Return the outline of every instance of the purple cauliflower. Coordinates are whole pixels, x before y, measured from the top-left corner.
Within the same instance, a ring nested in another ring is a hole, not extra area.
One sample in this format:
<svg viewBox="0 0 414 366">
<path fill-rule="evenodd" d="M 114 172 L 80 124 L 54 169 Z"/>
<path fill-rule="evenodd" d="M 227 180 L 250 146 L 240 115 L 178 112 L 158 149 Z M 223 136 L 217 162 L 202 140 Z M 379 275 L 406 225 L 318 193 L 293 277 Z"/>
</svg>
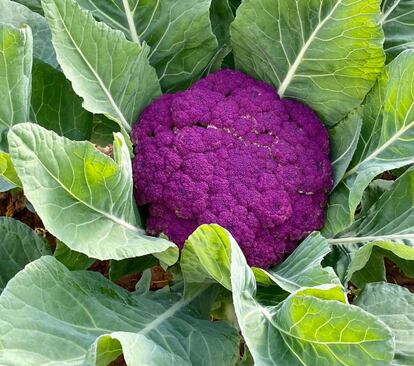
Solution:
<svg viewBox="0 0 414 366">
<path fill-rule="evenodd" d="M 199 81 L 186 91 L 162 96 L 147 107 L 133 128 L 132 135 L 136 155 L 133 164 L 134 181 L 138 205 L 150 205 L 146 228 L 150 234 L 164 233 L 181 248 L 190 234 L 201 224 L 216 223 L 230 231 L 240 246 L 250 265 L 266 268 L 282 259 L 286 253 L 293 251 L 299 241 L 310 232 L 322 227 L 324 220 L 324 207 L 332 184 L 328 134 L 318 117 L 306 106 L 291 100 L 281 100 L 276 92 L 270 85 L 252 78 L 238 71 L 222 70 Z"/>
</svg>

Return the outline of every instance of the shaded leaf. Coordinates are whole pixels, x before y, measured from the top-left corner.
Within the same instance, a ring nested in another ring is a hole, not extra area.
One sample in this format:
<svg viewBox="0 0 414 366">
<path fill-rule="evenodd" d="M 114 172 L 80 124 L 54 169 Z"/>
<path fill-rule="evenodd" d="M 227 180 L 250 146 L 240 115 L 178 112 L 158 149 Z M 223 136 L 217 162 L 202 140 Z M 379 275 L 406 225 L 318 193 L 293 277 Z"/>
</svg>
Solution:
<svg viewBox="0 0 414 366">
<path fill-rule="evenodd" d="M 387 57 L 387 61 L 391 61 L 400 53 L 407 49 L 411 49 L 414 48 L 414 8 L 411 0 L 383 0 L 382 9 L 383 14 L 381 18 L 381 23 L 383 27 L 385 35 L 385 42 L 384 47 Z"/>
<path fill-rule="evenodd" d="M 62 242 L 58 240 L 54 254 L 54 256 L 58 261 L 62 263 L 70 270 L 84 270 L 90 267 L 96 260 L 85 255 L 85 254 L 77 252 L 72 250 Z"/>
<path fill-rule="evenodd" d="M 350 113 L 350 115 L 336 126 L 329 130 L 330 142 L 330 157 L 332 165 L 334 182 L 332 190 L 333 190 L 343 177 L 351 161 L 357 146 L 362 124 L 362 119 L 359 112 L 355 111 Z"/>
<path fill-rule="evenodd" d="M 12 278 L 29 263 L 39 258 L 44 255 L 50 254 L 50 250 L 47 242 L 35 233 L 31 228 L 19 221 L 12 218 L 4 217 L 0 217 L 0 293 L 8 282 Z"/>
<path fill-rule="evenodd" d="M 71 84 L 62 73 L 45 64 L 37 63 L 34 64 L 32 76 L 31 120 L 48 129 L 54 131 L 60 135 L 67 137 L 73 140 L 87 140 L 91 137 L 93 115 L 82 108 L 82 99 L 73 92 Z"/>
<path fill-rule="evenodd" d="M 328 0 L 314 1 L 302 0 L 296 1 L 274 0 L 244 0 L 238 9 L 236 18 L 231 27 L 231 38 L 237 67 L 250 74 L 273 84 L 278 90 L 281 96 L 297 99 L 308 105 L 319 114 L 327 125 L 332 126 L 346 116 L 350 111 L 359 106 L 383 69 L 384 59 L 383 43 L 384 35 L 379 24 L 380 12 L 380 0 Z"/>
<path fill-rule="evenodd" d="M 212 31 L 209 14 L 211 0 L 189 0 L 129 1 L 129 10 L 124 7 L 124 1 L 118 0 L 109 1 L 91 0 L 76 0 L 83 7 L 93 12 L 94 16 L 112 27 L 123 31 L 132 40 L 132 34 L 136 31 L 141 42 L 146 42 L 151 48 L 148 58 L 157 71 L 163 89 L 167 91 L 181 89 L 189 85 L 194 79 L 198 78 L 217 51 L 217 41 Z M 133 19 L 133 26 L 129 25 L 128 18 Z"/>
<path fill-rule="evenodd" d="M 185 300 L 175 293 L 148 293 L 144 295 L 132 294 L 114 284 L 98 273 L 88 272 L 71 272 L 53 257 L 45 257 L 30 264 L 10 282 L 0 297 L 0 363 L 26 366 L 29 353 L 31 363 L 38 366 L 47 363 L 63 366 L 72 365 L 105 365 L 116 358 L 123 352 L 128 365 L 139 365 L 148 364 L 166 366 L 202 365 L 210 366 L 235 364 L 238 357 L 239 343 L 239 336 L 236 330 L 222 322 L 212 322 L 200 315 L 192 306 L 192 301 L 197 301 L 197 297 L 203 297 L 204 293 L 196 293 L 193 298 Z M 38 335 L 35 337 L 21 337 L 22 331 Z"/>
<path fill-rule="evenodd" d="M 167 240 L 146 236 L 144 230 L 138 227 L 133 195 L 131 162 L 128 149 L 121 134 L 117 134 L 114 145 L 114 160 L 96 150 L 92 143 L 71 141 L 35 124 L 20 124 L 9 131 L 10 151 L 17 173 L 22 181 L 25 193 L 45 225 L 46 229 L 72 249 L 85 254 L 91 258 L 104 259 L 121 259 L 165 251 L 175 245 Z"/>
<path fill-rule="evenodd" d="M 414 364 L 414 350 L 412 344 L 414 337 L 414 295 L 406 289 L 396 285 L 385 283 L 375 283 L 367 285 L 355 301 L 355 305 L 359 306 L 366 311 L 372 313 L 384 322 L 391 330 L 395 338 L 395 356 L 391 364 L 394 366 L 408 366 Z"/>
<path fill-rule="evenodd" d="M 33 35 L 33 56 L 38 59 L 49 64 L 55 68 L 58 66 L 55 53 L 51 40 L 51 33 L 47 23 L 43 16 L 42 16 L 25 6 L 9 0 L 0 0 L 0 23 L 12 25 L 12 26 L 19 28 L 27 24 L 31 28 Z"/>
<path fill-rule="evenodd" d="M 128 41 L 120 31 L 112 30 L 103 23 L 95 21 L 91 13 L 83 10 L 72 0 L 42 0 L 46 18 L 51 29 L 53 42 L 59 63 L 68 79 L 71 80 L 74 91 L 84 99 L 84 107 L 92 113 L 105 114 L 116 121 L 128 132 L 142 109 L 160 93 L 159 85 L 155 71 L 148 63 L 148 57 L 149 49 L 145 44 L 141 45 Z"/>
<path fill-rule="evenodd" d="M 408 276 L 414 278 L 414 248 L 402 243 L 397 243 L 381 241 L 376 241 L 362 246 L 355 254 L 349 266 L 347 274 L 347 280 L 350 280 L 359 287 L 361 287 L 370 282 L 386 281 L 386 275 L 384 261 L 384 257 L 388 258 L 393 262 Z"/>
<path fill-rule="evenodd" d="M 414 241 L 414 213 L 413 209 L 414 203 L 414 169 L 410 169 L 394 182 L 367 211 L 362 212 L 359 219 L 348 229 L 340 234 L 337 238 L 329 239 L 329 244 L 339 244 L 367 242 L 377 240 L 405 240 L 409 242 Z"/>
<path fill-rule="evenodd" d="M 307 237 L 299 246 L 285 261 L 278 265 L 267 270 L 256 268 L 252 268 L 255 275 L 260 272 L 266 276 L 272 281 L 285 290 L 291 293 L 296 291 L 304 287 L 313 287 L 328 284 L 337 285 L 341 287 L 340 282 L 334 271 L 329 267 L 322 267 L 321 263 L 323 259 L 330 251 L 330 247 L 326 241 L 318 232 L 314 232 Z M 340 288 L 338 290 L 343 293 Z"/>
<path fill-rule="evenodd" d="M 158 260 L 152 255 L 147 255 L 141 257 L 126 259 L 119 261 L 112 260 L 110 267 L 109 276 L 112 281 L 116 281 L 122 277 L 128 275 L 135 273 L 139 273 L 159 264 Z"/>
</svg>

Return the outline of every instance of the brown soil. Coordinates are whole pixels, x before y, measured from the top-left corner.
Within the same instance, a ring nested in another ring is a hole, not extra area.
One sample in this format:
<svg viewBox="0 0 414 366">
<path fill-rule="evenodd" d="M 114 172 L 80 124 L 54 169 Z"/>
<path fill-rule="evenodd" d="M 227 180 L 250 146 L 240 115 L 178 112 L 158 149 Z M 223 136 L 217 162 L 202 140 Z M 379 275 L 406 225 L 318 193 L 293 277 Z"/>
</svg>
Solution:
<svg viewBox="0 0 414 366">
<path fill-rule="evenodd" d="M 387 280 L 388 282 L 397 284 L 406 288 L 411 292 L 414 293 L 414 278 L 410 278 L 406 276 L 405 275 L 399 268 L 396 264 L 389 260 L 390 259 L 385 258 L 385 264 L 386 268 Z"/>
</svg>

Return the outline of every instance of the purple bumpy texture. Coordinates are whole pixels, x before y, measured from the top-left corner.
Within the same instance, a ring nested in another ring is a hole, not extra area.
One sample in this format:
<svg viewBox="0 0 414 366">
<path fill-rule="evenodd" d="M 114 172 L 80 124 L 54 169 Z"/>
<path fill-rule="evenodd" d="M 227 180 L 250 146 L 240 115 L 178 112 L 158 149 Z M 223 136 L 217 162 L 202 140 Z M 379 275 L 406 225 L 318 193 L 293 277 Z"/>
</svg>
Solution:
<svg viewBox="0 0 414 366">
<path fill-rule="evenodd" d="M 281 99 L 271 86 L 237 71 L 223 70 L 204 78 L 184 92 L 164 95 L 147 107 L 137 124 L 133 128 L 132 135 L 136 156 L 133 162 L 134 181 L 138 205 L 149 205 L 148 232 L 155 235 L 163 232 L 174 242 L 180 246 L 201 223 L 216 223 L 229 230 L 241 247 L 249 264 L 265 268 L 279 261 L 296 247 L 298 242 L 311 231 L 321 228 L 324 221 L 324 207 L 332 184 L 328 134 L 318 117 L 307 107 L 295 101 Z"/>
</svg>

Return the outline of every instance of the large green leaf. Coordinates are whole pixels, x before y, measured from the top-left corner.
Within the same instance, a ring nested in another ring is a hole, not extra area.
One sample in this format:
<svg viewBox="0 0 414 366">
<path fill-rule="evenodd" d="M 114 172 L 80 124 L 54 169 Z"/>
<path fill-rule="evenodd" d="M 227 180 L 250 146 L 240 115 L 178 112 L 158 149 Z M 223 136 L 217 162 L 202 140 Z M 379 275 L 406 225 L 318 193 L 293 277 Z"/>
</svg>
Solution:
<svg viewBox="0 0 414 366">
<path fill-rule="evenodd" d="M 360 139 L 355 154 L 347 172 L 345 173 L 343 181 L 339 184 L 330 196 L 324 233 L 331 235 L 337 234 L 352 224 L 355 211 L 362 198 L 363 192 L 375 176 L 385 171 L 397 168 L 414 163 L 414 50 L 407 50 L 390 63 L 367 98 L 363 112 L 363 124 Z"/>
<path fill-rule="evenodd" d="M 61 72 L 54 69 L 48 65 L 41 63 L 35 63 L 33 68 L 32 79 L 31 120 L 48 129 L 54 131 L 60 135 L 65 136 L 73 140 L 87 140 L 91 137 L 93 122 L 93 115 L 89 112 L 82 108 L 82 99 L 77 95 L 73 91 L 70 83 Z"/>
<path fill-rule="evenodd" d="M 376 283 L 374 284 L 368 284 L 357 298 L 355 304 L 378 317 L 391 329 L 395 338 L 395 345 L 396 347 L 394 360 L 392 362 L 392 366 L 409 366 L 414 364 L 414 350 L 413 346 L 414 332 L 414 295 L 406 289 L 396 285 L 384 283 Z"/>
<path fill-rule="evenodd" d="M 10 151 L 17 172 L 22 182 L 25 193 L 48 230 L 72 249 L 98 259 L 121 259 L 165 251 L 175 245 L 164 239 L 146 236 L 144 230 L 138 227 L 132 188 L 132 173 L 129 151 L 121 134 L 116 134 L 114 145 L 114 156 L 116 161 L 97 151 L 91 143 L 71 141 L 37 125 L 28 123 L 15 126 L 9 133 Z"/>
<path fill-rule="evenodd" d="M 30 28 L 26 26 L 18 29 L 14 27 L 0 24 L 0 128 L 0 149 L 5 147 L 5 142 L 1 140 L 5 131 L 15 124 L 28 121 L 30 102 L 31 75 L 32 63 L 32 37 Z"/>
<path fill-rule="evenodd" d="M 6 285 L 8 281 L 14 277 L 14 275 L 24 268 L 27 264 L 39 258 L 43 255 L 50 254 L 50 250 L 47 242 L 35 233 L 31 228 L 19 221 L 6 217 L 0 217 L 0 293 Z"/>
<path fill-rule="evenodd" d="M 166 292 L 158 293 L 132 294 L 114 284 L 98 273 L 88 272 L 71 272 L 52 257 L 45 257 L 30 264 L 9 283 L 0 297 L 0 365 L 28 366 L 28 359 L 31 365 L 42 365 L 46 364 L 63 366 L 92 365 L 106 365 L 123 351 L 128 365 L 186 366 L 195 365 L 215 366 L 220 365 L 234 365 L 238 359 L 239 347 L 239 336 L 236 330 L 222 322 L 211 322 L 192 303 L 203 303 L 206 309 L 211 303 L 208 293 L 199 292 L 191 298 L 185 300 L 176 294 Z"/>
<path fill-rule="evenodd" d="M 226 230 L 216 225 L 203 225 L 189 238 L 183 251 L 182 265 L 185 255 L 193 258 L 193 268 L 183 266 L 183 274 L 186 286 L 192 272 L 203 282 L 215 279 L 227 288 L 230 282 L 235 310 L 241 331 L 257 365 L 268 366 L 281 365 L 292 366 L 315 365 L 315 359 L 322 366 L 346 365 L 351 366 L 365 364 L 372 366 L 387 366 L 393 357 L 393 339 L 388 329 L 373 316 L 356 307 L 343 303 L 343 294 L 338 294 L 337 285 L 328 285 L 311 288 L 303 288 L 292 294 L 277 306 L 264 306 L 256 298 L 257 285 L 254 275 L 236 242 Z"/>
<path fill-rule="evenodd" d="M 54 49 L 51 40 L 51 32 L 45 19 L 40 15 L 32 11 L 25 6 L 9 0 L 0 0 L 0 23 L 12 25 L 18 28 L 26 24 L 30 26 L 33 34 L 33 56 L 49 64 L 54 67 L 58 66 Z"/>
<path fill-rule="evenodd" d="M 385 35 L 385 42 L 384 46 L 387 57 L 387 61 L 390 61 L 395 58 L 398 54 L 407 49 L 414 48 L 414 9 L 412 0 L 383 0 L 382 9 L 383 14 L 381 18 L 381 23 L 383 27 Z"/>
<path fill-rule="evenodd" d="M 340 285 L 340 281 L 331 267 L 322 267 L 321 263 L 323 259 L 331 250 L 326 240 L 318 232 L 314 232 L 306 238 L 292 254 L 281 264 L 267 270 L 257 268 L 253 268 L 255 274 L 259 282 L 263 274 L 279 286 L 285 290 L 292 293 L 303 287 L 314 287 L 327 284 Z"/>
<path fill-rule="evenodd" d="M 384 62 L 383 40 L 384 36 L 379 24 L 380 12 L 380 0 L 298 0 L 294 1 L 278 0 L 244 0 L 238 9 L 236 18 L 231 27 L 231 37 L 237 67 L 252 75 L 271 83 L 276 87 L 282 97 L 289 97 L 302 101 L 317 111 L 327 125 L 332 125 L 344 118 L 349 112 L 360 104 L 382 70 Z"/>
<path fill-rule="evenodd" d="M 366 283 L 381 281 L 386 281 L 386 273 L 384 263 L 384 256 L 390 259 L 396 264 L 397 264 L 406 275 L 414 278 L 414 248 L 402 243 L 385 242 L 381 241 L 377 241 L 365 245 L 356 252 L 349 266 L 346 280 L 350 280 L 359 287 L 363 287 Z"/>
<path fill-rule="evenodd" d="M 217 46 L 217 41 L 212 31 L 209 14 L 211 0 L 149 0 L 145 1 L 129 0 L 115 0 L 111 1 L 91 0 L 77 0 L 83 7 L 93 12 L 96 17 L 116 29 L 122 30 L 131 39 L 138 38 L 148 44 L 152 48 L 149 57 L 150 63 L 156 68 L 161 84 L 165 90 L 173 90 L 187 86 L 194 79 L 200 75 L 216 52 Z"/>
<path fill-rule="evenodd" d="M 84 99 L 84 107 L 91 112 L 99 114 L 106 114 L 111 118 L 117 121 L 125 130 L 129 131 L 131 125 L 137 118 L 142 109 L 160 93 L 160 89 L 155 70 L 149 65 L 148 58 L 149 48 L 144 44 L 140 45 L 127 40 L 122 32 L 111 29 L 103 23 L 95 21 L 91 13 L 81 9 L 73 0 L 42 0 L 46 18 L 52 31 L 52 38 L 58 60 L 66 76 L 72 82 L 73 90 Z"/>
<path fill-rule="evenodd" d="M 231 280 L 235 310 L 242 333 L 257 365 L 285 365 L 294 366 L 315 365 L 316 359 L 318 366 L 333 366 L 337 365 L 358 366 L 364 364 L 372 366 L 384 366 L 389 365 L 394 353 L 394 344 L 392 335 L 386 326 L 373 316 L 356 307 L 339 302 L 330 300 L 331 295 L 328 289 L 305 289 L 291 295 L 284 301 L 277 306 L 266 306 L 259 304 L 255 298 L 256 290 L 256 283 L 253 273 L 247 264 L 239 248 L 233 244 L 232 249 L 231 272 Z"/>
<path fill-rule="evenodd" d="M 354 111 L 350 113 L 351 114 L 336 126 L 329 130 L 330 142 L 330 156 L 332 164 L 334 185 L 333 183 L 333 187 L 334 189 L 343 177 L 351 161 L 357 147 L 358 141 L 360 135 L 362 123 L 362 119 L 359 112 Z"/>
</svg>

